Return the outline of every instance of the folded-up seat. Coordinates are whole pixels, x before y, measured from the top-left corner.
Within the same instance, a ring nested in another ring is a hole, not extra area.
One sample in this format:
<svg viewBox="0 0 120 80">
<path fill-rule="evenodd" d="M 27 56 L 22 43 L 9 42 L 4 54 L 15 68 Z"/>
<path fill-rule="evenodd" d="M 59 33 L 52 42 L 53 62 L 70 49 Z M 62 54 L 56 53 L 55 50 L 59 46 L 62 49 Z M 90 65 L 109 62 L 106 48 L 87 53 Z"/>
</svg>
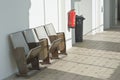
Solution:
<svg viewBox="0 0 120 80">
<path fill-rule="evenodd" d="M 49 47 L 49 51 L 52 55 L 51 59 L 52 58 L 56 59 L 59 58 L 58 54 L 59 44 L 61 43 L 62 39 L 60 38 L 55 40 L 51 42 L 45 30 L 44 26 L 40 26 L 33 29 L 35 30 L 35 31 L 39 40 L 44 39 L 42 38 L 46 38 L 48 41 Z"/>
<path fill-rule="evenodd" d="M 42 38 L 41 40 L 38 40 L 37 36 L 34 30 L 35 29 L 26 29 L 28 30 L 24 30 L 23 33 L 24 35 L 28 45 L 30 49 L 35 48 L 33 47 L 41 46 L 41 50 L 42 51 L 38 52 L 42 54 L 37 55 L 41 58 L 39 59 L 44 61 L 41 63 L 48 63 L 49 64 L 50 63 L 48 51 L 48 43 L 46 38 Z M 45 57 L 47 58 L 44 58 Z"/>
<path fill-rule="evenodd" d="M 23 76 L 21 75 L 27 75 L 28 71 L 29 71 L 29 67 L 28 66 L 30 63 L 32 65 L 32 69 L 39 70 L 40 69 L 39 64 L 39 58 L 44 59 L 47 57 L 45 56 L 39 57 L 38 55 L 42 53 L 40 53 L 41 51 L 41 46 L 40 45 L 36 47 L 29 49 L 29 48 L 24 37 L 22 32 L 18 32 L 10 34 L 10 38 L 13 46 L 13 51 L 17 66 L 19 71 L 19 75 Z"/>
<path fill-rule="evenodd" d="M 66 50 L 66 43 L 65 36 L 64 32 L 62 32 L 56 33 L 55 29 L 52 23 L 48 23 L 50 24 L 46 24 L 44 27 L 46 31 L 48 36 L 49 36 L 50 41 L 52 42 L 57 39 L 62 39 L 61 43 L 59 45 L 59 49 L 61 54 L 63 54 L 67 55 Z"/>
</svg>

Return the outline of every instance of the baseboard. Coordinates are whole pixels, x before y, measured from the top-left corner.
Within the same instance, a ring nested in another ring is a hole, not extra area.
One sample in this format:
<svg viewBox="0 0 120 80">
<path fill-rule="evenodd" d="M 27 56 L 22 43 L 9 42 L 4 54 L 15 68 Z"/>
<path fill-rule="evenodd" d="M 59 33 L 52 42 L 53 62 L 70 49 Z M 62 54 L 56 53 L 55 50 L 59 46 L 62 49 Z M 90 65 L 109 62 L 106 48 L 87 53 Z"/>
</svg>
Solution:
<svg viewBox="0 0 120 80">
<path fill-rule="evenodd" d="M 95 28 L 90 30 L 90 31 L 83 35 L 84 36 L 89 34 L 93 34 L 91 33 L 96 30 L 101 28 L 103 25 L 101 25 Z"/>
<path fill-rule="evenodd" d="M 16 73 L 13 73 L 13 74 L 3 79 L 4 80 L 10 80 L 10 78 L 14 78 L 16 75 Z"/>
<path fill-rule="evenodd" d="M 67 50 L 71 48 L 72 46 L 72 38 L 70 38 L 66 40 L 66 48 Z"/>
</svg>

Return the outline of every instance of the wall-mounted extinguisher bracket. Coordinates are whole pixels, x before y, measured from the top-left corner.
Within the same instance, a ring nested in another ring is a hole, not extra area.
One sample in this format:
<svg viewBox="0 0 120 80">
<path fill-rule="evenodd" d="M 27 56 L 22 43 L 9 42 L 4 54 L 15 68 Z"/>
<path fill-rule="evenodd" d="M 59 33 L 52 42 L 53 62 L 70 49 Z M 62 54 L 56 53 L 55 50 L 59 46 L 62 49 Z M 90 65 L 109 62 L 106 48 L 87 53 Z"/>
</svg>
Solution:
<svg viewBox="0 0 120 80">
<path fill-rule="evenodd" d="M 75 28 L 76 22 L 76 14 L 75 9 L 73 9 L 69 11 L 68 14 L 68 27 L 71 28 Z"/>
</svg>

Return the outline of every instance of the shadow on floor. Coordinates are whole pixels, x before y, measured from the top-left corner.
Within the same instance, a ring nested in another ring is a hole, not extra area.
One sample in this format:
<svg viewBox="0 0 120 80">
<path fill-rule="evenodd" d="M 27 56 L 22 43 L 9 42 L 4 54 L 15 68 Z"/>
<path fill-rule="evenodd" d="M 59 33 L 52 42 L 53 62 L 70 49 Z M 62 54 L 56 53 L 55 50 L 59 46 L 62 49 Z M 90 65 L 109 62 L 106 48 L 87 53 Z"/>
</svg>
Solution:
<svg viewBox="0 0 120 80">
<path fill-rule="evenodd" d="M 110 29 L 106 29 L 105 31 L 112 32 L 120 32 L 120 27 L 111 27 Z"/>
<path fill-rule="evenodd" d="M 120 66 L 118 66 L 117 69 L 116 68 L 113 74 L 112 74 L 110 78 L 106 79 L 109 80 L 120 80 Z"/>
<path fill-rule="evenodd" d="M 8 80 L 103 80 L 105 79 L 100 79 L 92 77 L 80 75 L 72 73 L 61 71 L 53 69 L 46 69 L 40 72 L 37 72 L 36 75 L 34 75 L 28 78 L 27 76 L 27 78 L 23 77 L 15 77 Z"/>
<path fill-rule="evenodd" d="M 82 42 L 80 42 L 73 45 L 75 47 L 86 48 L 91 49 L 104 50 L 109 51 L 120 52 L 120 43 L 114 42 L 103 41 L 89 40 L 85 40 Z"/>
</svg>

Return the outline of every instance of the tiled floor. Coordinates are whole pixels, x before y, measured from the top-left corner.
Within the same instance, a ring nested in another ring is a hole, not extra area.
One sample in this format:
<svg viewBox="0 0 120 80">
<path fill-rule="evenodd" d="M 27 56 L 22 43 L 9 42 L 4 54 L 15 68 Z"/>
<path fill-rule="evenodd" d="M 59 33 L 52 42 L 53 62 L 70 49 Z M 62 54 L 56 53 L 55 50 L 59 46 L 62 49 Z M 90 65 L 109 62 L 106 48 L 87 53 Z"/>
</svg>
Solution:
<svg viewBox="0 0 120 80">
<path fill-rule="evenodd" d="M 111 30 L 105 31 L 102 33 L 101 33 L 94 35 L 88 35 L 84 37 L 84 41 L 82 43 L 78 43 L 74 45 L 74 47 L 67 51 L 68 53 L 68 55 L 63 58 L 59 59 L 61 60 L 53 61 L 54 62 L 50 65 L 46 65 L 49 67 L 47 69 L 40 71 L 35 72 L 35 74 L 30 77 L 12 77 L 6 80 L 120 80 L 120 29 L 113 29 Z"/>
</svg>

